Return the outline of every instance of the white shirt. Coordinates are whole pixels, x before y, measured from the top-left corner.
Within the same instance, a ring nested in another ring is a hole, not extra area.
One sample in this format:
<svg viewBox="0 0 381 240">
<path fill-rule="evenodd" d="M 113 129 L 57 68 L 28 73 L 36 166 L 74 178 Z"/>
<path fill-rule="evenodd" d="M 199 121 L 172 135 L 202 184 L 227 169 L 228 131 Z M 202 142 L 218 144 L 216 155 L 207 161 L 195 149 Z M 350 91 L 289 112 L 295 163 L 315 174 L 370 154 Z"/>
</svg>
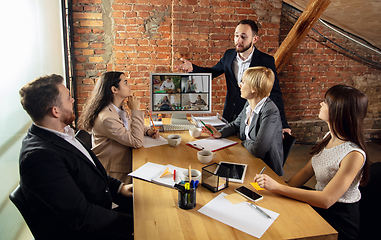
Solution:
<svg viewBox="0 0 381 240">
<path fill-rule="evenodd" d="M 260 111 L 268 97 L 265 97 L 257 104 L 253 110 L 251 110 L 251 106 L 249 104 L 246 108 L 245 130 L 246 139 L 248 139 L 252 140 L 249 136 L 249 128 L 254 116 L 254 112 L 255 114 L 259 114 Z"/>
<path fill-rule="evenodd" d="M 118 114 L 123 122 L 125 126 L 125 127 L 128 131 L 129 129 L 128 121 L 125 114 L 125 111 L 117 107 L 112 103 L 112 104 L 118 113 Z"/>
<path fill-rule="evenodd" d="M 172 80 L 170 82 L 164 81 L 161 86 L 160 89 L 160 90 L 169 89 L 174 89 L 174 84 Z"/>
<path fill-rule="evenodd" d="M 253 50 L 246 60 L 242 60 L 238 52 L 233 62 L 232 67 L 232 69 L 237 81 L 238 86 L 239 85 L 242 79 L 243 73 L 249 68 L 255 48 L 253 46 Z"/>
<path fill-rule="evenodd" d="M 74 131 L 68 124 L 64 129 L 64 133 L 51 129 L 40 126 L 35 124 L 35 126 L 51 132 L 62 138 L 78 149 L 80 151 L 96 166 L 92 158 L 89 153 L 86 149 L 75 137 Z"/>
<path fill-rule="evenodd" d="M 354 143 L 348 141 L 337 146 L 333 147 L 329 149 L 324 148 L 321 152 L 313 156 L 311 160 L 312 166 L 315 173 L 316 178 L 317 182 L 315 188 L 318 191 L 322 191 L 336 174 L 339 170 L 340 164 L 343 158 L 353 151 L 358 151 L 366 158 L 365 152 L 358 146 Z M 337 202 L 346 203 L 353 203 L 359 201 L 361 198 L 361 193 L 358 187 L 362 176 L 361 171 L 359 172 L 345 193 L 341 196 Z"/>
</svg>

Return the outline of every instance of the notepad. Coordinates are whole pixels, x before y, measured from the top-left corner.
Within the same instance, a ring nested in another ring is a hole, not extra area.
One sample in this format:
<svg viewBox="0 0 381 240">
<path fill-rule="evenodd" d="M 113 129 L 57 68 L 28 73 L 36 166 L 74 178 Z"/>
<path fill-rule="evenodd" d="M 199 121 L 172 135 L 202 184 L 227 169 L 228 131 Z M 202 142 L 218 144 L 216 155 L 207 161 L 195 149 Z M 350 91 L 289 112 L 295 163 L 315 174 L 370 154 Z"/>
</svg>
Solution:
<svg viewBox="0 0 381 240">
<path fill-rule="evenodd" d="M 213 152 L 230 146 L 237 144 L 237 142 L 224 138 L 216 139 L 212 137 L 210 137 L 208 138 L 202 139 L 190 142 L 187 143 L 187 145 L 195 148 L 199 150 L 208 150 Z"/>
<path fill-rule="evenodd" d="M 148 136 L 144 136 L 143 141 L 143 147 L 147 148 L 163 145 L 168 144 L 168 141 L 164 138 L 161 136 L 159 138 L 153 139 L 153 138 Z"/>
<path fill-rule="evenodd" d="M 167 165 L 163 165 L 150 162 L 148 162 L 142 166 L 134 171 L 128 174 L 130 176 L 158 184 L 164 186 L 172 188 L 174 188 L 174 184 L 179 182 L 180 180 L 180 173 L 187 169 L 178 167 L 169 164 Z M 175 169 L 176 171 L 176 178 L 174 181 L 173 177 L 173 173 Z M 166 174 L 161 177 L 160 176 L 164 173 L 162 172 L 167 172 Z"/>
<path fill-rule="evenodd" d="M 261 188 L 257 182 L 252 182 L 254 183 L 250 183 L 257 191 L 264 190 L 266 189 L 262 188 Z"/>
<path fill-rule="evenodd" d="M 203 127 L 202 123 L 201 122 L 202 120 L 205 124 L 209 124 L 215 127 L 227 125 L 225 124 L 227 123 L 221 120 L 216 116 L 198 117 L 196 117 L 192 116 L 192 120 L 196 125 L 198 127 Z"/>
</svg>

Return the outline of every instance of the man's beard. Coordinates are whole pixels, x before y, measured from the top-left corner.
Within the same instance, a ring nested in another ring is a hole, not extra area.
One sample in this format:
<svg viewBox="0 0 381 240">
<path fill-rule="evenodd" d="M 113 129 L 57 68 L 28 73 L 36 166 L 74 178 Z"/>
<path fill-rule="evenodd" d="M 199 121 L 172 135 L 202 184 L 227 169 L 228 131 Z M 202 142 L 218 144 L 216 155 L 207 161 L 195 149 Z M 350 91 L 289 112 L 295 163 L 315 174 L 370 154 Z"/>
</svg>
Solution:
<svg viewBox="0 0 381 240">
<path fill-rule="evenodd" d="M 69 125 L 72 124 L 72 123 L 75 119 L 76 118 L 75 114 L 71 111 L 66 111 L 66 109 L 61 119 L 61 122 L 65 124 L 65 125 Z"/>
<path fill-rule="evenodd" d="M 236 52 L 241 53 L 246 51 L 252 47 L 253 43 L 251 42 L 249 45 L 245 46 L 244 45 L 242 49 L 238 49 L 236 44 L 236 47 L 235 45 Z"/>
</svg>

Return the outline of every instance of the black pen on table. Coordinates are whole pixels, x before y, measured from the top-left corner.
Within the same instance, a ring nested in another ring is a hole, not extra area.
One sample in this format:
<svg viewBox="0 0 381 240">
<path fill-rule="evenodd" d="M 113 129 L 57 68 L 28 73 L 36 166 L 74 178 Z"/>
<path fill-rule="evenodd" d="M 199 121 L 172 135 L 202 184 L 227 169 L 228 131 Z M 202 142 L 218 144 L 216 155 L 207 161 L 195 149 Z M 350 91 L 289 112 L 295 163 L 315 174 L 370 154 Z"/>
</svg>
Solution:
<svg viewBox="0 0 381 240">
<path fill-rule="evenodd" d="M 207 126 L 206 125 L 202 120 L 201 122 L 211 133 L 213 136 L 213 131 Z"/>
</svg>

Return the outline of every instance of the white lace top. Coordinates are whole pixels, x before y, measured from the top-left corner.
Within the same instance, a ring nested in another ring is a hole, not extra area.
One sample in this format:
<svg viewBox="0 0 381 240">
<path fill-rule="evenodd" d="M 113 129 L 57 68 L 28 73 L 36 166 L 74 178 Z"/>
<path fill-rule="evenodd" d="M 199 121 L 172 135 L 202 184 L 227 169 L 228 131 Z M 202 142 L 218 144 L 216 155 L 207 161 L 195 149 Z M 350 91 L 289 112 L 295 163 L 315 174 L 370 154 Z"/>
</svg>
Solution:
<svg viewBox="0 0 381 240">
<path fill-rule="evenodd" d="M 312 159 L 312 166 L 314 170 L 317 182 L 315 189 L 319 191 L 322 191 L 339 170 L 339 166 L 343 158 L 348 154 L 353 151 L 359 151 L 366 159 L 366 154 L 359 146 L 354 143 L 350 142 L 346 142 L 344 143 L 329 149 L 324 148 L 320 153 L 313 156 Z M 361 198 L 361 194 L 358 188 L 362 175 L 360 170 L 359 172 L 350 186 L 343 196 L 341 196 L 337 202 L 346 203 L 353 203 L 359 201 Z"/>
</svg>

